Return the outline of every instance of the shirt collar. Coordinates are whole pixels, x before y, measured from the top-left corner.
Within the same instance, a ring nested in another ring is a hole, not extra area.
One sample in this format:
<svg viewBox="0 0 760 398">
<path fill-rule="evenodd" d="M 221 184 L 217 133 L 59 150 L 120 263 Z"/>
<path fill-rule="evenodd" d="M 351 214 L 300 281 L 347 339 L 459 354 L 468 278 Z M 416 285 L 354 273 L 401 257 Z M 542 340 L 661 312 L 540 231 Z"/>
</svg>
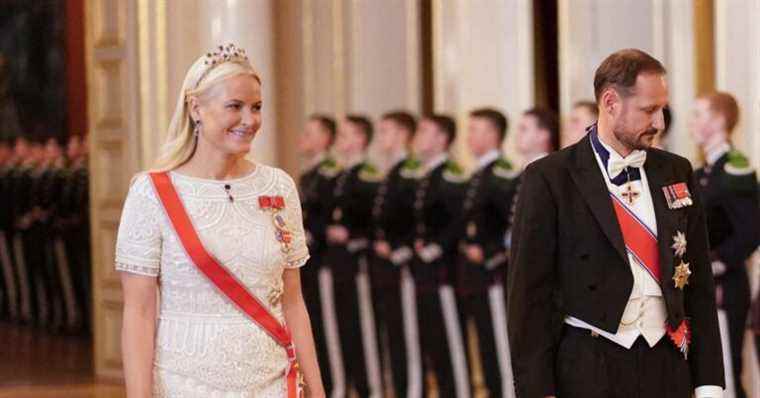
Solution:
<svg viewBox="0 0 760 398">
<path fill-rule="evenodd" d="M 448 155 L 446 152 L 442 152 L 444 153 L 439 154 L 434 157 L 429 161 L 426 163 L 425 167 L 427 171 L 432 170 L 436 168 L 448 160 Z"/>
<path fill-rule="evenodd" d="M 711 165 L 718 161 L 721 157 L 731 150 L 731 145 L 725 140 L 711 145 L 705 148 L 705 159 L 707 163 Z"/>
<path fill-rule="evenodd" d="M 477 158 L 477 170 L 482 169 L 492 162 L 498 159 L 501 153 L 498 149 L 494 149 Z"/>
</svg>

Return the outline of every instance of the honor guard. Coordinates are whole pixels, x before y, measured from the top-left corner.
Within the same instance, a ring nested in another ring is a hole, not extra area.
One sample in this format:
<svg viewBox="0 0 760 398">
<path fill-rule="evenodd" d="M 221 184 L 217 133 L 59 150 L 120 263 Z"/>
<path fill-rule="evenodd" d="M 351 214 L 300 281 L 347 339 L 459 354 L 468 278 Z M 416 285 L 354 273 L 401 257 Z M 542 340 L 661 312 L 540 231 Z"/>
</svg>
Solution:
<svg viewBox="0 0 760 398">
<path fill-rule="evenodd" d="M 410 222 L 413 212 L 414 191 L 420 169 L 420 162 L 407 154 L 407 148 L 416 128 L 416 121 L 411 114 L 401 111 L 385 113 L 381 118 L 375 138 L 376 148 L 383 158 L 388 160 L 390 169 L 378 187 L 372 202 L 372 254 L 369 267 L 378 340 L 383 354 L 387 353 L 389 360 L 381 366 L 392 374 L 392 383 L 385 388 L 394 392 L 395 397 L 407 397 L 408 385 L 409 352 L 412 347 L 407 347 L 407 336 L 411 326 L 404 316 L 414 304 L 414 300 L 409 300 L 411 291 L 405 293 L 404 288 L 412 282 L 407 268 L 413 252 L 408 240 L 413 228 Z"/>
<path fill-rule="evenodd" d="M 36 313 L 35 288 L 33 281 L 35 267 L 26 259 L 29 245 L 35 243 L 30 235 L 30 228 L 33 221 L 30 192 L 33 180 L 32 175 L 34 170 L 41 159 L 42 151 L 38 142 L 33 142 L 22 137 L 16 139 L 14 150 L 16 158 L 16 164 L 9 177 L 8 187 L 13 225 L 11 244 L 13 262 L 17 279 L 18 301 L 18 318 L 21 322 L 29 324 L 35 320 Z"/>
<path fill-rule="evenodd" d="M 485 108 L 471 112 L 468 129 L 468 143 L 470 151 L 476 159 L 476 168 L 468 183 L 461 213 L 463 217 L 460 226 L 463 238 L 458 243 L 460 253 L 457 276 L 460 309 L 463 327 L 470 318 L 474 323 L 478 341 L 485 386 L 492 396 L 502 396 L 502 380 L 509 380 L 509 349 L 506 338 L 504 281 L 507 263 L 505 236 L 509 226 L 510 212 L 514 191 L 514 179 L 518 173 L 507 159 L 501 155 L 500 148 L 506 136 L 507 118 L 497 110 Z"/>
<path fill-rule="evenodd" d="M 89 187 L 89 171 L 87 165 L 87 147 L 84 138 L 74 134 L 69 139 L 66 150 L 69 163 L 65 171 L 57 212 L 60 228 L 60 238 L 56 242 L 56 254 L 65 252 L 74 292 L 74 299 L 66 302 L 73 302 L 73 307 L 68 309 L 68 318 L 67 327 L 70 331 L 87 333 L 90 329 L 91 273 L 90 254 Z"/>
<path fill-rule="evenodd" d="M 307 165 L 300 177 L 299 184 L 307 244 L 311 256 L 306 267 L 301 270 L 302 290 L 312 326 L 313 333 L 325 391 L 332 391 L 332 384 L 327 343 L 324 328 L 324 320 L 321 303 L 322 289 L 319 282 L 319 275 L 322 270 L 326 246 L 325 230 L 330 219 L 325 200 L 332 193 L 332 182 L 339 170 L 337 163 L 329 152 L 335 137 L 336 125 L 333 119 L 324 115 L 311 115 L 299 140 L 299 151 L 306 161 Z"/>
<path fill-rule="evenodd" d="M 470 387 L 466 354 L 466 345 L 463 337 L 453 285 L 457 252 L 454 236 L 449 228 L 460 212 L 466 178 L 461 167 L 448 157 L 448 150 L 456 135 L 456 122 L 448 116 L 432 115 L 421 120 L 414 142 L 415 152 L 422 162 L 419 180 L 414 196 L 413 236 L 410 243 L 414 248 L 414 256 L 411 267 L 416 286 L 417 300 L 418 332 L 421 348 L 421 363 L 414 364 L 422 369 L 414 373 L 418 375 L 435 374 L 439 396 L 452 397 L 470 397 Z M 428 396 L 427 383 L 414 379 L 411 385 L 424 385 L 424 394 L 414 396 Z"/>
<path fill-rule="evenodd" d="M 11 206 L 6 205 L 0 208 L 0 320 L 13 319 L 17 313 L 17 306 L 16 283 L 10 250 L 10 245 L 9 241 L 12 217 L 10 212 Z M 12 171 L 13 163 L 13 154 L 12 149 L 8 140 L 4 138 L 0 140 L 0 197 L 5 198 L 9 198 L 8 182 Z"/>
<path fill-rule="evenodd" d="M 730 137 L 738 121 L 739 108 L 731 94 L 716 92 L 699 97 L 696 102 L 694 116 L 691 124 L 693 137 L 704 154 L 706 165 L 694 172 L 706 211 L 712 269 L 716 287 L 716 300 L 719 308 L 724 309 L 727 317 L 730 349 L 730 359 L 736 397 L 743 398 L 746 394 L 741 383 L 745 329 L 750 303 L 750 286 L 745 263 L 760 243 L 760 223 L 747 220 L 760 220 L 760 211 L 757 206 L 758 194 L 756 173 L 745 156 L 731 146 Z"/>
<path fill-rule="evenodd" d="M 377 168 L 365 159 L 367 147 L 372 138 L 372 123 L 363 116 L 350 115 L 340 124 L 335 146 L 336 153 L 344 163 L 343 169 L 335 176 L 327 210 L 330 218 L 325 233 L 327 245 L 324 262 L 331 270 L 333 297 L 329 298 L 323 312 L 336 315 L 326 319 L 328 340 L 339 341 L 339 349 L 330 349 L 330 362 L 336 364 L 332 375 L 334 395 L 343 397 L 352 386 L 360 396 L 370 396 L 370 388 L 378 388 L 379 380 L 370 380 L 368 376 L 370 358 L 365 353 L 371 351 L 370 347 L 376 347 L 374 324 L 367 321 L 372 314 L 371 300 L 366 269 L 365 256 L 368 249 L 372 200 L 377 185 L 382 177 Z"/>
</svg>

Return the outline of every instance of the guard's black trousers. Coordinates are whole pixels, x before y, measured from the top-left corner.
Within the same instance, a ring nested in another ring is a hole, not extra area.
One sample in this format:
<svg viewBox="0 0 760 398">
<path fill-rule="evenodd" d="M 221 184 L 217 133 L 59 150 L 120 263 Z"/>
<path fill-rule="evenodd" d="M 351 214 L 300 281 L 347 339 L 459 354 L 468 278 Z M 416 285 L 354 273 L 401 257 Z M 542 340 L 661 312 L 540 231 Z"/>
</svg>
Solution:
<svg viewBox="0 0 760 398">
<path fill-rule="evenodd" d="M 688 363 L 665 335 L 654 347 L 650 347 L 643 337 L 639 337 L 631 348 L 627 349 L 601 336 L 594 336 L 587 330 L 565 326 L 557 355 L 555 372 L 557 385 L 557 396 L 563 398 L 647 398 L 651 397 L 690 398 L 693 392 Z"/>
<path fill-rule="evenodd" d="M 347 389 L 352 385 L 360 397 L 369 397 L 369 388 L 364 351 L 358 291 L 356 278 L 358 274 L 360 256 L 350 253 L 343 247 L 330 247 L 324 264 L 329 264 L 332 270 L 334 284 L 333 286 L 339 336 Z"/>
<path fill-rule="evenodd" d="M 435 375 L 437 383 L 439 397 L 456 397 L 456 386 L 452 361 L 450 356 L 452 352 L 447 336 L 445 327 L 446 323 L 444 318 L 443 309 L 438 288 L 432 287 L 418 287 L 417 298 L 418 318 L 423 370 L 422 374 L 426 376 L 431 370 Z M 423 383 L 423 397 L 429 395 L 427 383 Z"/>
<path fill-rule="evenodd" d="M 463 336 L 468 336 L 468 319 L 472 319 L 476 331 L 484 382 L 490 397 L 502 397 L 502 384 L 494 330 L 494 325 L 491 313 L 491 307 L 488 290 L 463 295 L 458 296 L 459 303 L 460 323 Z M 470 365 L 474 360 L 471 351 L 467 350 Z M 472 391 L 473 397 L 476 392 Z"/>
<path fill-rule="evenodd" d="M 404 398 L 407 394 L 407 366 L 406 346 L 401 291 L 401 267 L 397 267 L 385 259 L 373 258 L 370 264 L 370 272 L 372 284 L 372 298 L 378 339 L 381 344 L 381 359 L 385 359 L 384 352 L 389 352 L 390 363 L 383 363 L 383 369 L 390 369 L 392 373 L 393 386 L 386 386 L 385 390 L 393 390 L 396 398 Z"/>
<path fill-rule="evenodd" d="M 324 329 L 324 318 L 322 314 L 321 298 L 321 294 L 319 282 L 319 271 L 321 265 L 317 257 L 312 257 L 302 270 L 301 275 L 302 292 L 311 323 L 312 331 L 314 339 L 316 352 L 324 388 L 328 392 L 332 390 L 332 382 L 328 352 Z"/>
</svg>

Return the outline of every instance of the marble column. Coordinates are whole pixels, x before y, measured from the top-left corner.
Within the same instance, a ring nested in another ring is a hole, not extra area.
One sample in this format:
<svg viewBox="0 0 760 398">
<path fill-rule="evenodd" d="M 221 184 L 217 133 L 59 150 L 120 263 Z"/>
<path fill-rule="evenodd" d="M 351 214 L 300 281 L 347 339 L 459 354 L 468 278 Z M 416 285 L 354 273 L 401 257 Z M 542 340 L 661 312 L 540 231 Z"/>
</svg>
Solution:
<svg viewBox="0 0 760 398">
<path fill-rule="evenodd" d="M 458 157 L 466 164 L 472 163 L 465 147 L 466 121 L 469 111 L 477 107 L 489 106 L 504 112 L 510 120 L 510 126 L 514 126 L 522 112 L 534 105 L 533 45 L 532 2 L 527 0 L 489 0 L 475 1 L 453 0 L 449 1 L 433 0 L 434 110 L 458 119 L 459 134 L 454 150 Z M 516 158 L 511 131 L 505 145 L 509 158 Z"/>
</svg>

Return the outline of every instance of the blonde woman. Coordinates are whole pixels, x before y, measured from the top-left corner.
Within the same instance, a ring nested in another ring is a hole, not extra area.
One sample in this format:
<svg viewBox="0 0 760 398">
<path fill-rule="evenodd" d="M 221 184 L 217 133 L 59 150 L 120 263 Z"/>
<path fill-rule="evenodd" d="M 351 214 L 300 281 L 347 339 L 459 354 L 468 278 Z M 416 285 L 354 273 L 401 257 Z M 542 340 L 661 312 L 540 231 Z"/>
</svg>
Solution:
<svg viewBox="0 0 760 398">
<path fill-rule="evenodd" d="M 128 397 L 300 397 L 304 380 L 309 397 L 324 397 L 309 320 L 301 293 L 299 269 L 308 258 L 297 191 L 293 179 L 281 170 L 244 159 L 261 125 L 261 80 L 249 62 L 244 50 L 228 44 L 198 58 L 186 75 L 165 144 L 154 170 L 136 175 L 125 202 L 116 245 L 116 267 L 121 273 L 124 296 L 122 340 L 123 358 Z"/>
</svg>

